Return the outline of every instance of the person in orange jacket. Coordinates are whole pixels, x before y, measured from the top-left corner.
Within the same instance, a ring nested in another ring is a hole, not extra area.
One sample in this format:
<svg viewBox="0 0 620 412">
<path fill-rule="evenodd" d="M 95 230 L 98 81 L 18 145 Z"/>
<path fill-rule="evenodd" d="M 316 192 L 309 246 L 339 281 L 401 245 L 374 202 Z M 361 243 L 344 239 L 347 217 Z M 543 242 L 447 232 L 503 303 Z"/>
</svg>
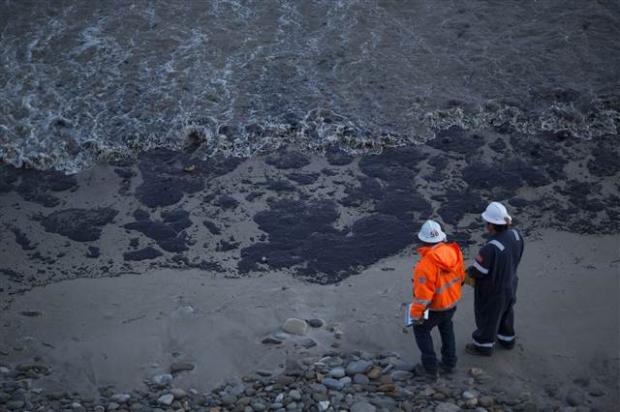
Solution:
<svg viewBox="0 0 620 412">
<path fill-rule="evenodd" d="M 446 236 L 438 223 L 432 220 L 427 220 L 422 226 L 417 238 L 423 242 L 423 246 L 417 249 L 420 259 L 413 271 L 413 300 L 409 310 L 409 315 L 413 322 L 413 329 L 416 342 L 421 354 L 421 364 L 416 368 L 418 373 L 422 373 L 433 379 L 437 378 L 439 368 L 446 373 L 451 373 L 456 365 L 457 361 L 454 332 L 452 318 L 456 310 L 456 306 L 461 297 L 461 286 L 465 279 L 465 271 L 462 253 L 457 243 L 446 243 Z M 431 332 L 434 327 L 438 328 L 441 336 L 442 344 L 441 350 L 442 360 L 438 362 L 433 346 Z"/>
</svg>

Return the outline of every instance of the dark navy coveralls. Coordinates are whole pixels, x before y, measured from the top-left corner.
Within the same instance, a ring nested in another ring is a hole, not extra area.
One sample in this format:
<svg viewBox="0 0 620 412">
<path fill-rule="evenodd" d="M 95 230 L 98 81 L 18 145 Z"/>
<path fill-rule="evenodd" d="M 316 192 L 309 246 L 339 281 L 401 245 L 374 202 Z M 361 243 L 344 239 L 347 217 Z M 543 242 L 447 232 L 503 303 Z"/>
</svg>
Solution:
<svg viewBox="0 0 620 412">
<path fill-rule="evenodd" d="M 475 278 L 475 299 L 474 304 L 476 325 L 477 329 L 473 333 L 473 343 L 482 350 L 492 351 L 496 339 L 508 347 L 513 346 L 515 338 L 513 306 L 516 302 L 516 294 L 518 282 L 517 269 L 524 250 L 524 242 L 520 233 L 515 229 L 508 229 L 498 234 L 494 235 L 488 243 L 482 247 L 472 266 L 468 270 L 471 277 Z"/>
</svg>

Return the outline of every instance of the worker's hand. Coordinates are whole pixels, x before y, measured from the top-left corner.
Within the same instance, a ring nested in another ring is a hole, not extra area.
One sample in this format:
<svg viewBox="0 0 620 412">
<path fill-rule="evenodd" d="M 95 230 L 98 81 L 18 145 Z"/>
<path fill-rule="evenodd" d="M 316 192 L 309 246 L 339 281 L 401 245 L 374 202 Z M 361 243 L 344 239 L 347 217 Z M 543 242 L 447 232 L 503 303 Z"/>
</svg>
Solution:
<svg viewBox="0 0 620 412">
<path fill-rule="evenodd" d="M 472 277 L 468 274 L 467 273 L 464 280 L 464 284 L 466 284 L 469 286 L 474 287 L 475 285 L 475 278 Z"/>
<path fill-rule="evenodd" d="M 414 326 L 419 326 L 423 324 L 424 323 L 424 319 L 422 318 L 419 319 L 413 321 L 413 323 Z"/>
</svg>

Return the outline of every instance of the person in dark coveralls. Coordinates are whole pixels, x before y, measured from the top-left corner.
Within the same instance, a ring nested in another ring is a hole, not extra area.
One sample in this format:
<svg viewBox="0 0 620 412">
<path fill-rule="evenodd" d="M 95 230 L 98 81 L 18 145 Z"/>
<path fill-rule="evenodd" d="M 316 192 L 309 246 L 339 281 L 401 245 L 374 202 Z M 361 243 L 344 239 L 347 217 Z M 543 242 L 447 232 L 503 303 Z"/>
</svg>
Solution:
<svg viewBox="0 0 620 412">
<path fill-rule="evenodd" d="M 498 202 L 491 202 L 481 216 L 486 223 L 486 230 L 491 236 L 489 241 L 484 245 L 466 273 L 474 285 L 474 305 L 476 329 L 472 334 L 473 342 L 466 345 L 465 349 L 469 354 L 484 356 L 492 356 L 496 340 L 503 347 L 510 350 L 515 346 L 514 311 L 518 281 L 517 269 L 524 251 L 524 243 L 522 235 L 515 229 L 511 227 L 512 220 L 505 206 Z"/>
</svg>

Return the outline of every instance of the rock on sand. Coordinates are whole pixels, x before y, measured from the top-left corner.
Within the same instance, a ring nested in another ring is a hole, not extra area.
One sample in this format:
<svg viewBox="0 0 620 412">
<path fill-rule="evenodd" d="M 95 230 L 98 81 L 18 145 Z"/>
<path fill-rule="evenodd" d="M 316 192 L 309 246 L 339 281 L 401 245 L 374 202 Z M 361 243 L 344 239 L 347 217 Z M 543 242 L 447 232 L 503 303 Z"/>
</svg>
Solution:
<svg viewBox="0 0 620 412">
<path fill-rule="evenodd" d="M 305 335 L 307 331 L 308 326 L 306 321 L 296 318 L 288 318 L 284 323 L 282 329 L 286 332 L 295 335 Z"/>
</svg>

